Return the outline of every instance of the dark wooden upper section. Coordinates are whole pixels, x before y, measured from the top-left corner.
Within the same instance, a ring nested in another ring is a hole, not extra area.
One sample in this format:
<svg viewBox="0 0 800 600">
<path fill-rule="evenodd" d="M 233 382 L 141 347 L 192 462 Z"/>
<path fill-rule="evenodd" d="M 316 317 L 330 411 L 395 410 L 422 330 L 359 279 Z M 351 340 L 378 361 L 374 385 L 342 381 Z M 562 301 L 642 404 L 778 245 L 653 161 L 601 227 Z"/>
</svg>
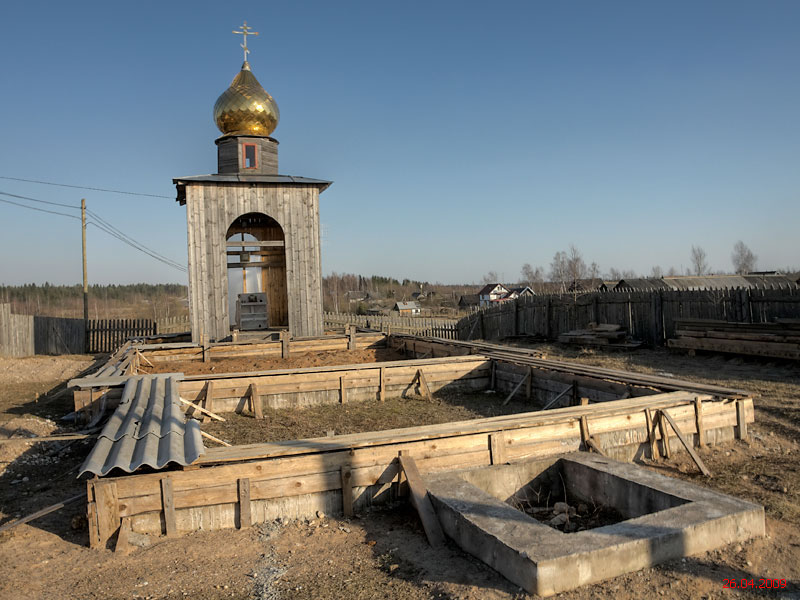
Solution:
<svg viewBox="0 0 800 600">
<path fill-rule="evenodd" d="M 256 136 L 225 136 L 215 140 L 218 147 L 218 173 L 223 174 L 237 173 L 248 174 L 278 174 L 278 141 L 270 137 Z M 248 165 L 247 160 L 248 156 L 252 162 Z M 247 147 L 252 147 L 249 155 Z"/>
</svg>

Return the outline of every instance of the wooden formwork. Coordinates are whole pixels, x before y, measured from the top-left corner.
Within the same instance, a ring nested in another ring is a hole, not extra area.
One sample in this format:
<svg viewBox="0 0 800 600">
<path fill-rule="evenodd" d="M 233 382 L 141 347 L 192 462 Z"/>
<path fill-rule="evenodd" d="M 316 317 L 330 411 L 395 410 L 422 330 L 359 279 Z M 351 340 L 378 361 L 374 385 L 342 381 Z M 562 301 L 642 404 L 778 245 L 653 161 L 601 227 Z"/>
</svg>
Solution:
<svg viewBox="0 0 800 600">
<path fill-rule="evenodd" d="M 88 505 L 92 547 L 105 547 L 124 520 L 135 531 L 158 535 L 210 529 L 242 527 L 241 514 L 250 515 L 245 525 L 282 517 L 311 517 L 318 509 L 328 514 L 341 513 L 346 499 L 351 499 L 355 511 L 398 495 L 399 474 L 397 460 L 399 453 L 413 456 L 422 473 L 511 462 L 534 457 L 545 457 L 582 449 L 590 436 L 611 457 L 629 459 L 636 455 L 648 456 L 675 436 L 672 430 L 655 428 L 647 411 L 667 410 L 686 437 L 712 444 L 731 439 L 754 419 L 752 399 L 726 400 L 689 392 L 675 392 L 590 405 L 414 428 L 275 443 L 209 449 L 195 464 L 182 470 L 96 479 L 87 481 Z M 346 480 L 341 476 L 344 470 L 351 474 Z"/>
</svg>

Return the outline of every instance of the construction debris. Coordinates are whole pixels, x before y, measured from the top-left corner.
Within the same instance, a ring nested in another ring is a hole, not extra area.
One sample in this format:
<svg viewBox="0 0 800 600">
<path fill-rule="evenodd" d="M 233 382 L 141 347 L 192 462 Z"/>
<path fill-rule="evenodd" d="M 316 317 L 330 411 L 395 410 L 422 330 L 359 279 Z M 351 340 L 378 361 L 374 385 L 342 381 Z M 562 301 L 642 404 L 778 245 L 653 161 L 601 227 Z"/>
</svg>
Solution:
<svg viewBox="0 0 800 600">
<path fill-rule="evenodd" d="M 627 332 L 620 325 L 614 324 L 598 324 L 593 322 L 588 324 L 588 329 L 581 329 L 569 331 L 558 336 L 558 342 L 566 344 L 575 344 L 585 346 L 599 346 L 624 349 L 634 349 L 642 346 L 642 342 L 632 340 L 628 339 Z"/>
</svg>

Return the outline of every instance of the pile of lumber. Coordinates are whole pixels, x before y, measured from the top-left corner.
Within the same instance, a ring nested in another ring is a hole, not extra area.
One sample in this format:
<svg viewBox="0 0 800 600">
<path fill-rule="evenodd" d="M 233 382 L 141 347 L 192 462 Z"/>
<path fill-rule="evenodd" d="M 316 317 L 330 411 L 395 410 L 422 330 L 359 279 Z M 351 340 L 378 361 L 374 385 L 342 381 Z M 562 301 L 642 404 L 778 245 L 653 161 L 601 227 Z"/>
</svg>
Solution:
<svg viewBox="0 0 800 600">
<path fill-rule="evenodd" d="M 797 360 L 800 359 L 800 319 L 779 319 L 773 323 L 737 323 L 714 320 L 690 319 L 676 320 L 676 338 L 668 340 L 668 347 L 678 349 L 699 350 Z"/>
<path fill-rule="evenodd" d="M 627 332 L 620 325 L 614 324 L 605 324 L 589 323 L 588 329 L 579 329 L 560 334 L 557 342 L 567 344 L 575 344 L 585 346 L 601 346 L 615 348 L 631 349 L 640 347 L 642 343 L 628 339 Z"/>
</svg>

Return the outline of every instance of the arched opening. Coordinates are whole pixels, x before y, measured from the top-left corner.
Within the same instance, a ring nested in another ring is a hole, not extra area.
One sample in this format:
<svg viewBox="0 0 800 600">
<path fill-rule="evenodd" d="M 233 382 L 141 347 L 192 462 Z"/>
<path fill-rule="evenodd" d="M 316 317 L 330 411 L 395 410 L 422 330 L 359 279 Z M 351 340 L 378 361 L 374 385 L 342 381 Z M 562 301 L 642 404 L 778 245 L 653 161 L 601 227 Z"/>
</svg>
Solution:
<svg viewBox="0 0 800 600">
<path fill-rule="evenodd" d="M 284 232 L 276 220 L 262 213 L 247 213 L 237 218 L 227 230 L 226 245 L 228 280 L 228 304 L 231 325 L 247 330 L 288 327 L 288 300 Z M 262 299 L 266 299 L 266 321 L 253 315 L 263 314 L 264 308 L 256 305 Z M 259 294 L 264 296 L 252 297 Z"/>
</svg>

